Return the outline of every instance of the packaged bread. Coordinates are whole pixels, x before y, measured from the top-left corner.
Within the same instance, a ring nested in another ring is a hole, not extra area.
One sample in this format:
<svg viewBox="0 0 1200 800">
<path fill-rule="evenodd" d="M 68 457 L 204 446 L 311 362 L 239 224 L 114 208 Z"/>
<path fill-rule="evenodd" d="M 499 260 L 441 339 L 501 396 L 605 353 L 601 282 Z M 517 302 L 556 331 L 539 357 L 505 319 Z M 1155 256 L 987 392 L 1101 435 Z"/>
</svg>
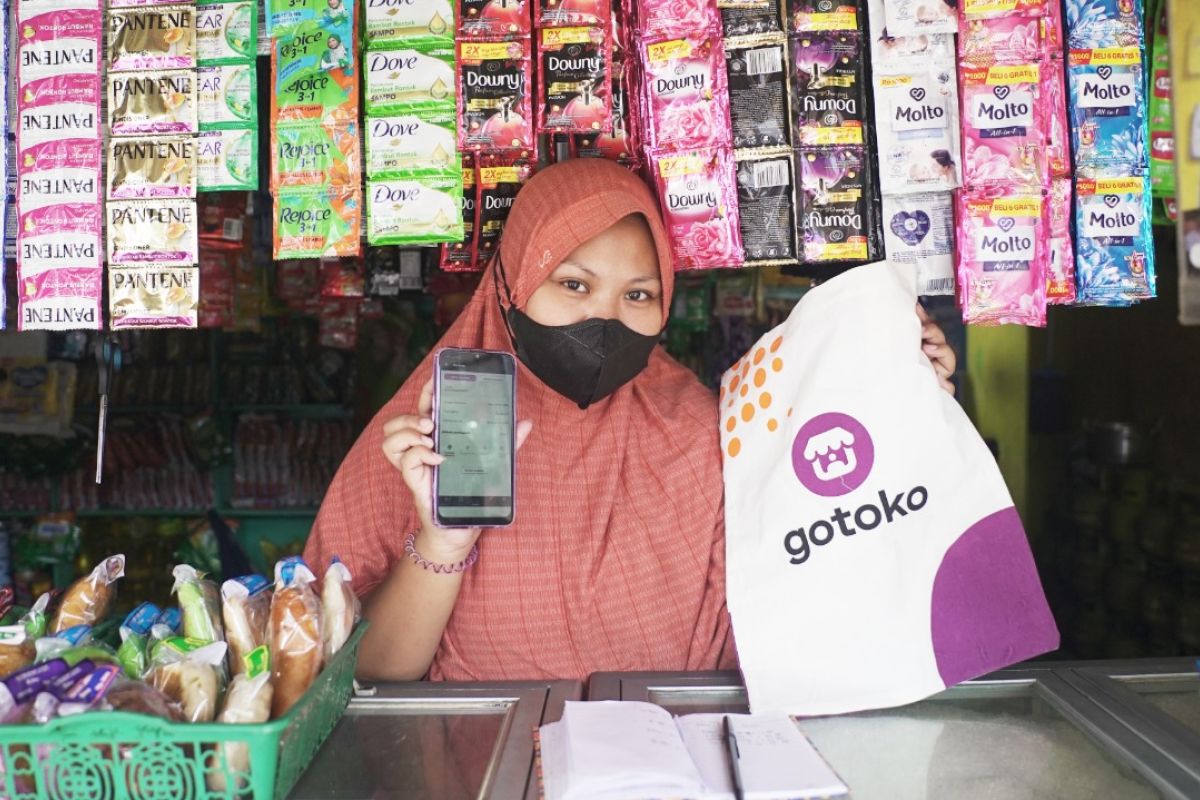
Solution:
<svg viewBox="0 0 1200 800">
<path fill-rule="evenodd" d="M 343 562 L 335 556 L 323 579 L 322 600 L 322 628 L 323 658 L 326 663 L 339 651 L 348 639 L 360 613 L 360 603 L 352 588 L 352 578 L 349 570 Z"/>
<path fill-rule="evenodd" d="M 183 721 L 183 715 L 181 706 L 158 689 L 151 685 L 143 682 L 124 679 L 118 679 L 105 695 L 104 706 L 115 711 L 125 711 L 159 717 L 174 722 Z"/>
<path fill-rule="evenodd" d="M 243 672 L 235 675 L 228 689 L 218 722 L 231 724 L 247 724 L 267 722 L 270 718 L 273 693 L 269 665 L 263 663 L 264 668 L 255 673 Z M 225 768 L 218 762 L 208 781 L 211 790 L 224 793 L 229 787 L 234 787 L 236 794 L 241 794 L 249 788 L 250 774 L 250 760 L 248 746 L 243 742 L 224 742 L 220 746 Z"/>
<path fill-rule="evenodd" d="M 192 722 L 206 722 L 214 720 L 221 689 L 223 668 L 227 647 L 225 641 L 205 643 L 183 637 L 172 637 L 156 644 L 153 649 L 150 669 L 147 675 L 148 682 L 181 706 L 184 720 Z"/>
<path fill-rule="evenodd" d="M 220 593 L 216 584 L 204 578 L 203 574 L 187 564 L 179 564 L 172 570 L 175 581 L 172 591 L 177 597 L 182 615 L 183 635 L 187 638 L 205 642 L 224 641 L 224 636 L 221 615 Z"/>
<path fill-rule="evenodd" d="M 144 602 L 127 615 L 119 628 L 120 644 L 117 653 L 118 659 L 127 677 L 138 680 L 145 672 L 148 666 L 150 634 L 154 624 L 162 612 L 154 603 Z"/>
<path fill-rule="evenodd" d="M 16 671 L 33 664 L 36 656 L 35 641 L 44 634 L 47 626 L 46 611 L 50 602 L 50 593 L 44 593 L 18 620 L 16 624 L 0 627 L 0 678 L 4 678 Z"/>
<path fill-rule="evenodd" d="M 221 587 L 222 609 L 226 640 L 229 646 L 228 660 L 231 673 L 237 675 L 247 671 L 246 656 L 266 643 L 271 605 L 271 586 L 267 579 L 259 575 L 250 575 L 226 581 Z"/>
<path fill-rule="evenodd" d="M 90 574 L 78 580 L 67 589 L 62 598 L 50 627 L 50 633 L 55 634 L 77 625 L 91 625 L 106 616 L 116 596 L 116 581 L 124 575 L 125 555 L 117 554 L 106 559 L 96 566 Z"/>
<path fill-rule="evenodd" d="M 277 718 L 285 714 L 300 698 L 319 674 L 322 665 L 321 602 L 314 588 L 315 578 L 301 558 L 293 557 L 278 562 L 276 566 L 276 587 L 272 598 L 269 637 L 273 686 L 272 717 Z"/>
</svg>

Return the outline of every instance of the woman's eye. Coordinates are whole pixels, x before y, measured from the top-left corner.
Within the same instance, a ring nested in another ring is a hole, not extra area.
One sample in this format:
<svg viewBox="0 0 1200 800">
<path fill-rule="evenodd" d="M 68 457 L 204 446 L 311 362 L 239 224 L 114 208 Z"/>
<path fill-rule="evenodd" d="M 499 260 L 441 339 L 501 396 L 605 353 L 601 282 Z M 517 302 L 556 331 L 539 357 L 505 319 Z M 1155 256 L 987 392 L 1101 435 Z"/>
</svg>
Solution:
<svg viewBox="0 0 1200 800">
<path fill-rule="evenodd" d="M 628 299 L 635 302 L 644 302 L 653 299 L 651 294 L 644 290 L 634 290 L 627 294 Z"/>
<path fill-rule="evenodd" d="M 582 292 L 586 291 L 586 288 L 582 282 L 574 279 L 568 279 L 561 282 L 561 285 L 569 291 L 574 292 Z"/>
</svg>

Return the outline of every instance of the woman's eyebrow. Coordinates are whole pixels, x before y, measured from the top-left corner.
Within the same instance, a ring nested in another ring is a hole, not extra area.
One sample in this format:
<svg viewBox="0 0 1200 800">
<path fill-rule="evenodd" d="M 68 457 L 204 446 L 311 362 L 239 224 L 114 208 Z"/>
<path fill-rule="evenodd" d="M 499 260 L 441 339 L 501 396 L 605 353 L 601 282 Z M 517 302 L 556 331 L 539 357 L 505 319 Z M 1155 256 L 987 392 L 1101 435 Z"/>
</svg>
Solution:
<svg viewBox="0 0 1200 800">
<path fill-rule="evenodd" d="M 657 276 L 643 276 L 631 280 L 630 283 L 634 284 L 647 283 L 657 283 L 661 284 L 661 279 Z"/>
<path fill-rule="evenodd" d="M 565 266 L 580 270 L 585 273 L 594 278 L 597 277 L 597 273 L 591 269 L 576 262 L 564 260 L 560 263 L 560 267 Z"/>
</svg>

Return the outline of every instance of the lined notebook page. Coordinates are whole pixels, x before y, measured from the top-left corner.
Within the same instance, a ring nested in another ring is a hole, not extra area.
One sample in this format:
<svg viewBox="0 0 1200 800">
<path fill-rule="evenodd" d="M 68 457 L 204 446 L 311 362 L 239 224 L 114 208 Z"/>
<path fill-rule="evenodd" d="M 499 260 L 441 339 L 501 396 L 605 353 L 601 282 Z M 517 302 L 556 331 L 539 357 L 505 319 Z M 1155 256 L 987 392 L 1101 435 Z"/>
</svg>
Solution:
<svg viewBox="0 0 1200 800">
<path fill-rule="evenodd" d="M 730 725 L 736 736 L 740 755 L 739 765 L 747 800 L 774 800 L 788 798 L 824 798 L 847 794 L 849 789 L 838 777 L 787 715 L 781 714 L 730 715 Z"/>
</svg>

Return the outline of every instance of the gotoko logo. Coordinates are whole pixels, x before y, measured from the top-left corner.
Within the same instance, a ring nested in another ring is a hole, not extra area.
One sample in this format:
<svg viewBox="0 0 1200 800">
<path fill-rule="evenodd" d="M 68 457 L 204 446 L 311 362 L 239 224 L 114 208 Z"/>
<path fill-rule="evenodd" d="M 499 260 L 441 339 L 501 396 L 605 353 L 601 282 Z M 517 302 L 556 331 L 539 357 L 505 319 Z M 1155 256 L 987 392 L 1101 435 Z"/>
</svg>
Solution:
<svg viewBox="0 0 1200 800">
<path fill-rule="evenodd" d="M 793 443 L 792 456 L 794 469 L 799 480 L 808 490 L 822 497 L 836 497 L 844 495 L 860 487 L 870 474 L 874 459 L 873 441 L 864 426 L 852 417 L 839 413 L 826 413 L 813 418 L 801 428 Z"/>
</svg>

